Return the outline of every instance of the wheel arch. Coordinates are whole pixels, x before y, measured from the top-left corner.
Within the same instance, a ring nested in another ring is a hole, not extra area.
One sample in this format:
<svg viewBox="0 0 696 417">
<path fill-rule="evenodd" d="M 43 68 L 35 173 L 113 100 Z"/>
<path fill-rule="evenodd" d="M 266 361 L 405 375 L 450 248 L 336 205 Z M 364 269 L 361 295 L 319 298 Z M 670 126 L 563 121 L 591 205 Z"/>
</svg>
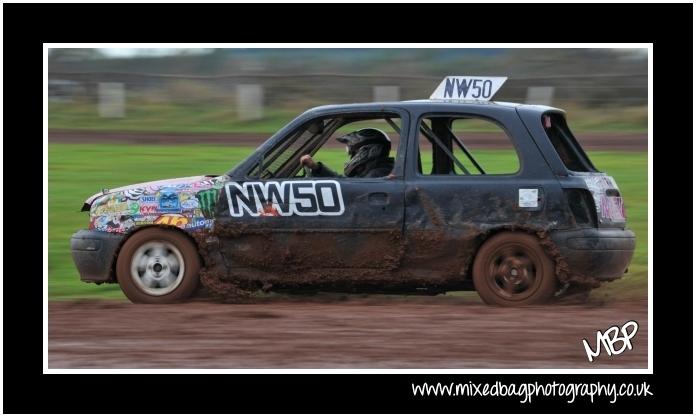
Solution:
<svg viewBox="0 0 696 417">
<path fill-rule="evenodd" d="M 548 235 L 548 231 L 539 227 L 526 226 L 510 224 L 504 224 L 502 225 L 498 225 L 484 231 L 475 237 L 475 246 L 466 266 L 465 280 L 469 282 L 473 282 L 473 264 L 480 251 L 480 250 L 484 243 L 493 237 L 501 233 L 510 232 L 516 232 L 531 235 L 537 238 L 551 260 L 556 264 L 557 258 L 547 246 L 549 246 L 544 242 Z"/>
<path fill-rule="evenodd" d="M 116 273 L 116 265 L 118 258 L 125 243 L 131 238 L 143 230 L 155 228 L 170 230 L 184 236 L 193 244 L 197 251 L 199 251 L 199 246 L 195 238 L 188 232 L 176 226 L 162 225 L 149 224 L 147 225 L 139 226 L 129 230 L 119 244 L 111 261 L 109 281 L 113 283 L 117 282 Z M 198 256 L 202 266 L 205 266 L 204 259 L 199 252 Z"/>
<path fill-rule="evenodd" d="M 556 257 L 557 250 L 546 229 L 514 225 L 503 225 L 491 230 L 482 236 L 470 263 L 468 278 L 472 280 L 473 286 L 485 303 L 504 306 L 526 305 L 549 302 L 556 296 L 564 283 L 559 277 L 558 271 L 564 259 Z M 495 264 L 489 263 L 495 260 L 499 250 L 509 244 L 522 246 L 525 254 L 512 254 L 513 263 L 504 265 L 501 261 Z M 521 290 L 515 290 L 520 280 L 508 285 L 518 274 L 514 271 L 520 266 L 528 271 L 523 275 L 529 277 L 528 272 L 534 280 L 523 279 L 526 283 Z M 529 264 L 519 260 L 518 255 L 531 259 L 534 266 L 530 269 Z M 496 278 L 492 282 L 491 277 L 505 277 L 502 283 Z M 492 265 L 496 272 L 489 269 Z M 510 267 L 512 271 L 510 276 Z"/>
</svg>

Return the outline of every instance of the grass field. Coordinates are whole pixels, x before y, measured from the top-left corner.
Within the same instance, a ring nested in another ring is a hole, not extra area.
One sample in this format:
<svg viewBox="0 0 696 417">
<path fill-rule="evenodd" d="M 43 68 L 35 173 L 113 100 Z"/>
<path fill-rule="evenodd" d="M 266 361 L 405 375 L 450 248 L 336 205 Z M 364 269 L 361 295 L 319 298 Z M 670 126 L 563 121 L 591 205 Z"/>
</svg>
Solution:
<svg viewBox="0 0 696 417">
<path fill-rule="evenodd" d="M 70 254 L 69 240 L 72 233 L 88 225 L 88 214 L 80 212 L 81 205 L 86 198 L 102 189 L 146 181 L 202 174 L 220 174 L 228 171 L 234 164 L 250 154 L 253 148 L 216 146 L 160 146 L 85 144 L 81 145 L 49 144 L 48 152 L 48 268 L 49 298 L 56 299 L 90 297 L 124 298 L 118 286 L 109 284 L 99 286 L 80 282 Z M 628 276 L 602 288 L 597 296 L 645 297 L 647 286 L 648 257 L 647 248 L 648 190 L 647 153 L 589 152 L 597 168 L 614 176 L 622 191 L 629 220 L 629 227 L 637 234 L 637 249 Z M 342 149 L 328 149 L 316 156 L 337 170 L 343 165 L 345 153 Z M 495 164 L 510 164 L 496 151 L 484 151 L 481 157 L 493 169 Z"/>
</svg>

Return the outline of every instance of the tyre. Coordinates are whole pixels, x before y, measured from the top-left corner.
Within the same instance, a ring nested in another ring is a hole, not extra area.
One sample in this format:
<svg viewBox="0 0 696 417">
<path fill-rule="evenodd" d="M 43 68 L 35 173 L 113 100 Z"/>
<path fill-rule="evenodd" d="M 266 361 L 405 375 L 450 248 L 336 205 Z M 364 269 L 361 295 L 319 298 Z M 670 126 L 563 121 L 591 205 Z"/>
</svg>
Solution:
<svg viewBox="0 0 696 417">
<path fill-rule="evenodd" d="M 184 301 L 193 295 L 198 286 L 201 263 L 196 247 L 186 236 L 179 232 L 156 227 L 145 229 L 131 236 L 122 247 L 117 259 L 116 270 L 117 279 L 122 290 L 129 300 L 135 303 L 172 303 Z"/>
<path fill-rule="evenodd" d="M 518 306 L 545 303 L 552 298 L 558 286 L 555 274 L 554 262 L 547 256 L 537 238 L 526 233 L 502 232 L 488 239 L 480 248 L 474 262 L 473 269 L 473 279 L 475 288 L 485 303 L 505 306 Z"/>
</svg>

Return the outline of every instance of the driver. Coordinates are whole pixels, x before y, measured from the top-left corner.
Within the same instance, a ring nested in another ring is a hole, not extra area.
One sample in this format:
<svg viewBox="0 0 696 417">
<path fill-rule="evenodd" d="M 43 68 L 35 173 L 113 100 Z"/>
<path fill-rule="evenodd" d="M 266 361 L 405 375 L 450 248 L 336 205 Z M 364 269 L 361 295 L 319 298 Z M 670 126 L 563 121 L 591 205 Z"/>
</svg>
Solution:
<svg viewBox="0 0 696 417">
<path fill-rule="evenodd" d="M 363 128 L 336 139 L 344 144 L 351 159 L 345 163 L 344 172 L 345 177 L 372 178 L 388 176 L 394 168 L 394 159 L 389 156 L 391 148 L 391 142 L 387 134 L 377 128 Z M 320 162 L 314 161 L 310 155 L 303 155 L 299 162 L 311 170 L 311 176 L 318 177 L 338 177 L 339 175 Z"/>
</svg>

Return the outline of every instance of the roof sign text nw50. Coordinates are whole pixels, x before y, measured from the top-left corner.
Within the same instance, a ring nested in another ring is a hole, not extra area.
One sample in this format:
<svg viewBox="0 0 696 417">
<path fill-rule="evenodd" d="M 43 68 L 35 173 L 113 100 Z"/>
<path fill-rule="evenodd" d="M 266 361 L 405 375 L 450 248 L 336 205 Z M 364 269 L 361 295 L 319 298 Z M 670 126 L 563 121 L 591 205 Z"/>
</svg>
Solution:
<svg viewBox="0 0 696 417">
<path fill-rule="evenodd" d="M 507 79 L 507 77 L 464 76 L 447 76 L 439 85 L 429 98 L 432 100 L 463 100 L 488 101 L 497 92 Z"/>
</svg>

